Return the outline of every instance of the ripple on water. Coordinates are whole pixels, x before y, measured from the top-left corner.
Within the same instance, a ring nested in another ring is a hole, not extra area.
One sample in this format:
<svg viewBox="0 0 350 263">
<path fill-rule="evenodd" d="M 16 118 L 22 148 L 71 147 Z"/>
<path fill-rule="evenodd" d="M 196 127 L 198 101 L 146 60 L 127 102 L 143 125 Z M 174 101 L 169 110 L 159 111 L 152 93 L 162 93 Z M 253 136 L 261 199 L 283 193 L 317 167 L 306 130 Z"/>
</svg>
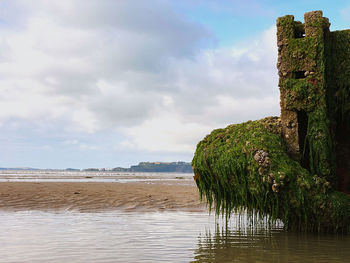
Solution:
<svg viewBox="0 0 350 263">
<path fill-rule="evenodd" d="M 87 213 L 69 212 L 53 213 L 34 211 L 25 212 L 0 212 L 0 254 L 1 262 L 236 262 L 341 262 L 347 262 L 350 258 L 350 238 L 346 236 L 301 234 L 284 232 L 280 227 L 267 228 L 262 225 L 254 228 L 246 227 L 244 220 L 239 221 L 233 216 L 226 226 L 222 219 L 216 220 L 214 216 L 209 216 L 205 213 L 178 212 L 126 213 L 119 212 Z"/>
</svg>

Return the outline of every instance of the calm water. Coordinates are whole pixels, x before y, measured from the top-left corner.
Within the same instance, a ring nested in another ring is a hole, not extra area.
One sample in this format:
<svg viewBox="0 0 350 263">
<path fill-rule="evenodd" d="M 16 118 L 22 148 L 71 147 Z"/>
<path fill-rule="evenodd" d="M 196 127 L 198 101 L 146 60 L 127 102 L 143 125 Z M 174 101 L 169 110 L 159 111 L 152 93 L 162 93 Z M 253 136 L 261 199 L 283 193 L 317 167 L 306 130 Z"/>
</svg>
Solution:
<svg viewBox="0 0 350 263">
<path fill-rule="evenodd" d="M 268 230 L 264 227 L 248 228 L 243 221 L 239 221 L 234 217 L 226 224 L 205 213 L 174 212 L 148 213 L 125 213 L 117 212 L 95 213 L 83 213 L 73 212 L 51 213 L 35 211 L 26 212 L 0 212 L 0 262 L 350 262 L 350 236 L 298 234 L 288 233 L 277 227 Z"/>
<path fill-rule="evenodd" d="M 96 213 L 62 212 L 54 213 L 35 211 L 10 212 L 0 211 L 0 262 L 350 262 L 350 236 L 334 235 L 319 235 L 291 233 L 286 232 L 279 226 L 268 228 L 262 225 L 251 228 L 243 220 L 233 216 L 227 224 L 221 219 L 216 220 L 214 216 L 206 213 L 176 212 L 176 211 L 144 213 L 134 212 L 125 213 L 120 211 Z M 130 182 L 159 183 L 170 184 L 176 180 L 180 180 L 184 184 L 193 184 L 192 174 L 156 173 L 81 172 L 33 171 L 0 171 L 0 181 L 45 182 L 115 182 L 122 183 Z"/>
<path fill-rule="evenodd" d="M 149 173 L 109 172 L 66 171 L 38 170 L 0 170 L 0 182 L 115 182 L 119 183 L 140 182 L 151 183 L 155 182 L 159 183 L 163 182 L 166 183 L 170 183 L 178 180 L 182 180 L 182 183 L 193 185 L 193 173 Z"/>
</svg>

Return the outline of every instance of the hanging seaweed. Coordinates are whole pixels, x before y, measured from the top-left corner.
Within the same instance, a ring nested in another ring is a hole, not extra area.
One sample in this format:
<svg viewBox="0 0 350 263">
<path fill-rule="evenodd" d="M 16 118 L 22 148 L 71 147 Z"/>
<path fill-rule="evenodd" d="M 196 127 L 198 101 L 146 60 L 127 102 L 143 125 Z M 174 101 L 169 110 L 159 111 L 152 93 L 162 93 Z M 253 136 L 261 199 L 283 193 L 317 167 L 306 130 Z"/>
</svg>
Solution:
<svg viewBox="0 0 350 263">
<path fill-rule="evenodd" d="M 271 117 L 262 120 L 229 126 L 224 129 L 215 130 L 198 144 L 192 163 L 196 181 L 202 198 L 207 200 L 209 207 L 215 206 L 216 213 L 225 214 L 229 216 L 231 212 L 247 212 L 253 216 L 257 215 L 261 218 L 268 215 L 271 221 L 279 219 L 283 221 L 287 229 L 319 231 L 348 232 L 350 228 L 350 156 L 350 92 L 350 30 L 330 32 L 328 19 L 323 16 L 321 10 L 304 14 L 305 23 L 294 21 L 294 17 L 290 15 L 278 18 L 277 23 L 278 68 L 281 99 L 281 118 Z"/>
<path fill-rule="evenodd" d="M 200 194 L 208 203 L 209 208 L 214 206 L 217 214 L 221 213 L 229 216 L 233 212 L 247 211 L 254 215 L 258 215 L 262 218 L 268 215 L 271 221 L 279 219 L 283 221 L 287 229 L 338 231 L 348 232 L 349 228 L 350 212 L 350 197 L 345 194 L 332 190 L 329 182 L 322 177 L 313 175 L 296 161 L 290 158 L 287 153 L 285 142 L 278 133 L 280 129 L 280 121 L 278 117 L 272 118 L 271 117 L 258 121 L 251 121 L 241 124 L 231 125 L 224 129 L 215 130 L 198 144 L 192 164 Z"/>
</svg>

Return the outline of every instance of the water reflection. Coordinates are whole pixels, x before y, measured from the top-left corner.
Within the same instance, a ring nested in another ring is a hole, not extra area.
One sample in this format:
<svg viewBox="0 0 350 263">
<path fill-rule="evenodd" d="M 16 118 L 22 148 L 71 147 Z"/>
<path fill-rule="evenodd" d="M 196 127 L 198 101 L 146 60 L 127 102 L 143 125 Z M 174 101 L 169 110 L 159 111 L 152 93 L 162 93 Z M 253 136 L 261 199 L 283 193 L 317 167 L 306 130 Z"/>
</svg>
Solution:
<svg viewBox="0 0 350 263">
<path fill-rule="evenodd" d="M 115 211 L 100 213 L 81 213 L 69 211 L 56 213 L 33 211 L 10 212 L 0 211 L 0 262 L 124 262 L 276 262 L 350 262 L 350 236 L 317 235 L 294 233 L 289 233 L 282 230 L 280 225 L 270 226 L 265 223 L 253 227 L 244 220 L 234 216 L 226 225 L 225 220 L 209 216 L 205 213 L 178 212 L 174 211 L 145 213 L 128 213 Z"/>
<path fill-rule="evenodd" d="M 231 220 L 228 225 L 223 225 L 222 222 L 217 222 L 214 231 L 208 230 L 203 234 L 199 235 L 193 262 L 293 262 L 350 262 L 350 249 L 349 251 L 350 240 L 349 236 L 341 235 L 326 235 L 294 233 L 287 232 L 283 230 L 280 223 L 274 226 L 262 225 L 255 227 L 250 226 L 238 225 L 236 220 Z"/>
<path fill-rule="evenodd" d="M 99 172 L 77 171 L 73 171 L 27 170 L 0 170 L 0 182 L 107 182 L 128 183 L 132 182 L 157 183 L 161 182 L 166 184 L 180 182 L 183 184 L 192 185 L 194 184 L 192 173 L 163 173 L 141 172 L 136 173 L 126 172 Z"/>
</svg>

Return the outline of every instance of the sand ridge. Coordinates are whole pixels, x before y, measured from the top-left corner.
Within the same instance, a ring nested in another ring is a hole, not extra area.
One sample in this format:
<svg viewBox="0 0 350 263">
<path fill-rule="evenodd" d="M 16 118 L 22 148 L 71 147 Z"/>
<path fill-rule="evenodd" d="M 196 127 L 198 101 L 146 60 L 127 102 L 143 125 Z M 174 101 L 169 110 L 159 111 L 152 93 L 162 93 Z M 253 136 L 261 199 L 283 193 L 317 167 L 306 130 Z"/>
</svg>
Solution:
<svg viewBox="0 0 350 263">
<path fill-rule="evenodd" d="M 125 211 L 156 211 L 171 210 L 194 211 L 206 211 L 205 204 L 201 203 L 199 199 L 199 194 L 195 184 L 185 184 L 180 182 L 178 183 L 165 184 L 163 183 L 157 183 L 149 184 L 141 182 L 135 183 L 110 183 L 92 182 L 88 183 L 82 182 L 4 182 L 0 183 L 0 210 L 20 211 L 25 210 L 37 210 L 48 211 L 71 210 L 83 212 L 94 212 L 117 209 Z"/>
</svg>

